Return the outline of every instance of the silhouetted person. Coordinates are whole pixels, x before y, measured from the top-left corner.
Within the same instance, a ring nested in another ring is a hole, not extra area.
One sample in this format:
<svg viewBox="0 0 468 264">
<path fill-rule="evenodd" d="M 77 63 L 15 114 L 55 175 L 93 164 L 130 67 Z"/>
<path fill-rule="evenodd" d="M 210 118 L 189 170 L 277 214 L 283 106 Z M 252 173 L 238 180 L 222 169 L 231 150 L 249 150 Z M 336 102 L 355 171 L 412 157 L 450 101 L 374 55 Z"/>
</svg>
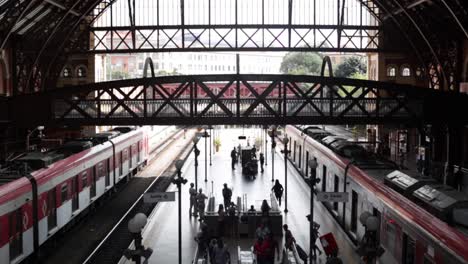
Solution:
<svg viewBox="0 0 468 264">
<path fill-rule="evenodd" d="M 224 200 L 224 207 L 227 208 L 231 204 L 232 190 L 229 188 L 228 188 L 226 183 L 224 183 L 224 188 L 222 189 L 222 193 Z"/>
<path fill-rule="evenodd" d="M 200 222 L 203 218 L 204 220 L 205 212 L 205 201 L 207 198 L 208 197 L 204 194 L 203 193 L 201 188 L 200 187 L 199 192 L 196 197 L 198 211 L 200 215 Z"/>
<path fill-rule="evenodd" d="M 264 154 L 262 153 L 261 152 L 259 157 L 260 161 L 261 170 L 262 174 L 264 172 L 264 168 L 263 168 L 265 160 L 264 158 Z"/>
<path fill-rule="evenodd" d="M 293 243 L 297 242 L 296 241 L 291 232 L 288 228 L 288 226 L 286 223 L 283 227 L 285 235 L 285 246 L 288 250 L 292 250 Z"/>
<path fill-rule="evenodd" d="M 195 188 L 194 187 L 194 183 L 190 183 L 189 196 L 190 194 L 190 207 L 189 212 L 190 216 L 197 216 L 197 209 L 196 200 L 197 192 Z M 193 208 L 195 209 L 192 209 Z"/>
<path fill-rule="evenodd" d="M 276 198 L 279 202 L 280 207 L 281 205 L 281 198 L 284 190 L 283 186 L 279 183 L 279 180 L 277 180 L 276 179 L 275 184 L 272 188 L 273 193 L 274 192 Z"/>
<path fill-rule="evenodd" d="M 269 216 L 269 212 L 271 208 L 268 204 L 267 202 L 268 201 L 264 199 L 261 206 L 262 215 L 265 216 Z"/>
<path fill-rule="evenodd" d="M 235 168 L 235 166 L 237 155 L 235 147 L 234 147 L 232 151 L 231 152 L 232 168 L 233 171 Z"/>
</svg>

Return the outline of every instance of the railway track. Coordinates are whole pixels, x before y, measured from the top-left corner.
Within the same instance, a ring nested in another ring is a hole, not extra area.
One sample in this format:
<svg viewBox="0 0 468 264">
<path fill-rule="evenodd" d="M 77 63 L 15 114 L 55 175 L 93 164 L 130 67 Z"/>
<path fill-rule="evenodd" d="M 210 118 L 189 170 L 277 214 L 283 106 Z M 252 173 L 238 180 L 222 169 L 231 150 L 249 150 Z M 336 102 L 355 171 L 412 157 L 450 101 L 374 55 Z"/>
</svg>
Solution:
<svg viewBox="0 0 468 264">
<path fill-rule="evenodd" d="M 89 264 L 100 263 L 98 264 L 112 263 L 116 263 L 121 259 L 123 251 L 128 248 L 133 240 L 133 235 L 128 230 L 128 221 L 137 213 L 143 213 L 146 215 L 150 215 L 152 211 L 157 204 L 145 204 L 143 201 L 143 194 L 147 192 L 161 192 L 166 190 L 171 183 L 172 178 L 177 174 L 174 164 L 171 164 L 171 166 L 155 179 L 145 191 L 141 194 L 137 200 L 106 236 L 102 241 L 84 261 L 83 263 Z M 179 155 L 178 159 L 187 160 L 193 148 L 187 148 Z"/>
</svg>

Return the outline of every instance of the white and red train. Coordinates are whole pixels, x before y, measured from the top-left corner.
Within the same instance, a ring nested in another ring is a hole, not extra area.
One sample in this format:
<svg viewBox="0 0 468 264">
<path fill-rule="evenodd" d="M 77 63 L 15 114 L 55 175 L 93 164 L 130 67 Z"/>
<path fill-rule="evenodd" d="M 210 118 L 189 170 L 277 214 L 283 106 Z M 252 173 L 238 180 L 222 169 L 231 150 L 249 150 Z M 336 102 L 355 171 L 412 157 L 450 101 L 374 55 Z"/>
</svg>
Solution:
<svg viewBox="0 0 468 264">
<path fill-rule="evenodd" d="M 344 207 L 340 204 L 327 204 L 327 206 L 340 222 L 345 213 L 345 230 L 354 241 L 359 241 L 365 233 L 365 228 L 359 222 L 359 216 L 366 211 L 378 217 L 380 221 L 380 229 L 377 236 L 386 253 L 379 258 L 379 263 L 430 264 L 449 264 L 468 263 L 468 242 L 467 227 L 468 219 L 464 216 L 455 223 L 448 224 L 426 210 L 410 199 L 384 184 L 383 178 L 396 170 L 391 166 L 371 169 L 359 165 L 350 166 L 347 175 L 349 200 Z M 291 152 L 291 160 L 304 176 L 311 172 L 306 161 L 316 157 L 318 164 L 316 175 L 321 181 L 316 187 L 317 191 L 326 191 L 330 192 L 343 191 L 345 169 L 351 159 L 349 154 L 355 151 L 359 152 L 365 149 L 353 143 L 345 143 L 349 148 L 343 152 L 337 151 L 332 147 L 322 144 L 327 132 L 316 131 L 318 137 L 312 138 L 310 133 L 294 126 L 286 126 L 286 135 L 290 138 L 289 145 Z M 468 212 L 466 207 L 459 210 L 462 214 Z"/>
<path fill-rule="evenodd" d="M 91 145 L 89 141 L 74 141 L 64 145 L 61 149 L 43 154 L 31 153 L 15 161 L 16 171 L 8 167 L 0 169 L 0 263 L 18 263 L 37 252 L 39 247 L 91 205 L 124 178 L 129 177 L 147 162 L 149 150 L 148 145 L 148 134 L 144 128 L 128 131 L 110 139 L 100 144 Z M 89 143 L 88 149 L 79 149 Z M 29 172 L 24 163 L 29 164 Z"/>
</svg>

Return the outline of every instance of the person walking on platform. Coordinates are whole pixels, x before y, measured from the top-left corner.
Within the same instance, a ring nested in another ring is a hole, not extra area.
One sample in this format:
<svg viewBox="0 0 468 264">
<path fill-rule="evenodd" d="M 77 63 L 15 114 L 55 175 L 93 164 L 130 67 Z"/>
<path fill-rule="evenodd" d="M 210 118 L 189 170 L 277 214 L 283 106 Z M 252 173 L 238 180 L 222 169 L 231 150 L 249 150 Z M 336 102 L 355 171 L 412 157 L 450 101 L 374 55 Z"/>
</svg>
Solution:
<svg viewBox="0 0 468 264">
<path fill-rule="evenodd" d="M 196 217 L 197 215 L 197 209 L 196 200 L 197 192 L 195 188 L 194 187 L 194 183 L 190 183 L 189 196 L 190 194 L 190 203 L 189 216 L 191 217 L 192 215 Z M 195 209 L 192 209 L 193 208 Z"/>
<path fill-rule="evenodd" d="M 283 186 L 279 183 L 279 180 L 276 180 L 274 185 L 271 190 L 274 192 L 275 196 L 278 201 L 280 206 L 281 206 L 281 198 L 284 190 Z"/>
<path fill-rule="evenodd" d="M 292 250 L 293 248 L 293 243 L 297 242 L 296 241 L 291 232 L 288 228 L 288 225 L 286 224 L 284 224 L 283 227 L 285 235 L 285 246 L 288 250 Z"/>
<path fill-rule="evenodd" d="M 200 217 L 199 221 L 204 220 L 205 212 L 205 201 L 207 198 L 207 197 L 202 191 L 202 187 L 201 189 L 200 187 L 199 192 L 196 197 L 197 206 L 198 208 L 198 212 L 200 216 Z"/>
<path fill-rule="evenodd" d="M 224 200 L 224 207 L 227 208 L 231 204 L 232 190 L 229 188 L 228 188 L 226 183 L 224 183 L 224 189 L 223 187 L 222 193 Z"/>
<path fill-rule="evenodd" d="M 237 157 L 237 155 L 235 147 L 234 147 L 232 151 L 231 152 L 232 168 L 232 170 L 235 170 L 235 165 Z"/>
<path fill-rule="evenodd" d="M 264 158 L 264 154 L 262 153 L 261 153 L 259 155 L 261 169 L 261 173 L 265 172 L 264 171 L 264 167 L 263 169 L 265 160 Z"/>
</svg>

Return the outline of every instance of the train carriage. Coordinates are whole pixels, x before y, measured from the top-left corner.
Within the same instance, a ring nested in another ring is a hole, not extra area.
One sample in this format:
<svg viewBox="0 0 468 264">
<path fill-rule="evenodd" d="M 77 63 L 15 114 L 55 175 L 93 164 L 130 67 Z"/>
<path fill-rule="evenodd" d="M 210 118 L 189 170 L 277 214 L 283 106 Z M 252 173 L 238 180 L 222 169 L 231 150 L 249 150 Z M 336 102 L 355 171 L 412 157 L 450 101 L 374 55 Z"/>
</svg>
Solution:
<svg viewBox="0 0 468 264">
<path fill-rule="evenodd" d="M 118 136 L 110 132 L 107 141 L 101 137 L 99 142 L 89 148 L 85 146 L 89 141 L 74 141 L 64 145 L 60 150 L 44 154 L 28 154 L 16 161 L 14 168 L 2 168 L 0 178 L 0 263 L 17 263 L 23 260 L 36 251 L 40 245 L 44 243 L 68 224 L 82 212 L 86 211 L 90 206 L 124 178 L 133 176 L 141 166 L 145 165 L 148 155 L 148 136 L 144 129 L 137 129 Z M 56 161 L 53 157 L 61 155 L 62 159 Z"/>
<path fill-rule="evenodd" d="M 368 165 L 350 166 L 347 175 L 347 191 L 349 195 L 349 202 L 344 204 L 333 203 L 326 205 L 332 214 L 336 216 L 338 222 L 345 218 L 345 230 L 353 241 L 358 242 L 364 235 L 365 229 L 359 222 L 359 217 L 362 212 L 368 211 L 380 219 L 380 229 L 377 236 L 381 244 L 385 249 L 385 254 L 380 258 L 379 263 L 468 263 L 468 251 L 466 247 L 468 243 L 468 237 L 463 226 L 452 226 L 431 214 L 411 200 L 384 184 L 385 176 L 395 171 L 395 167 L 382 161 L 375 160 Z M 308 175 L 309 171 L 307 160 L 317 158 L 318 165 L 316 175 L 322 180 L 316 187 L 318 191 L 344 191 L 344 172 L 351 159 L 346 153 L 338 151 L 339 146 L 326 146 L 314 139 L 305 131 L 293 126 L 287 126 L 286 133 L 290 140 L 288 146 L 291 150 L 290 159 L 297 168 L 304 175 Z"/>
</svg>

